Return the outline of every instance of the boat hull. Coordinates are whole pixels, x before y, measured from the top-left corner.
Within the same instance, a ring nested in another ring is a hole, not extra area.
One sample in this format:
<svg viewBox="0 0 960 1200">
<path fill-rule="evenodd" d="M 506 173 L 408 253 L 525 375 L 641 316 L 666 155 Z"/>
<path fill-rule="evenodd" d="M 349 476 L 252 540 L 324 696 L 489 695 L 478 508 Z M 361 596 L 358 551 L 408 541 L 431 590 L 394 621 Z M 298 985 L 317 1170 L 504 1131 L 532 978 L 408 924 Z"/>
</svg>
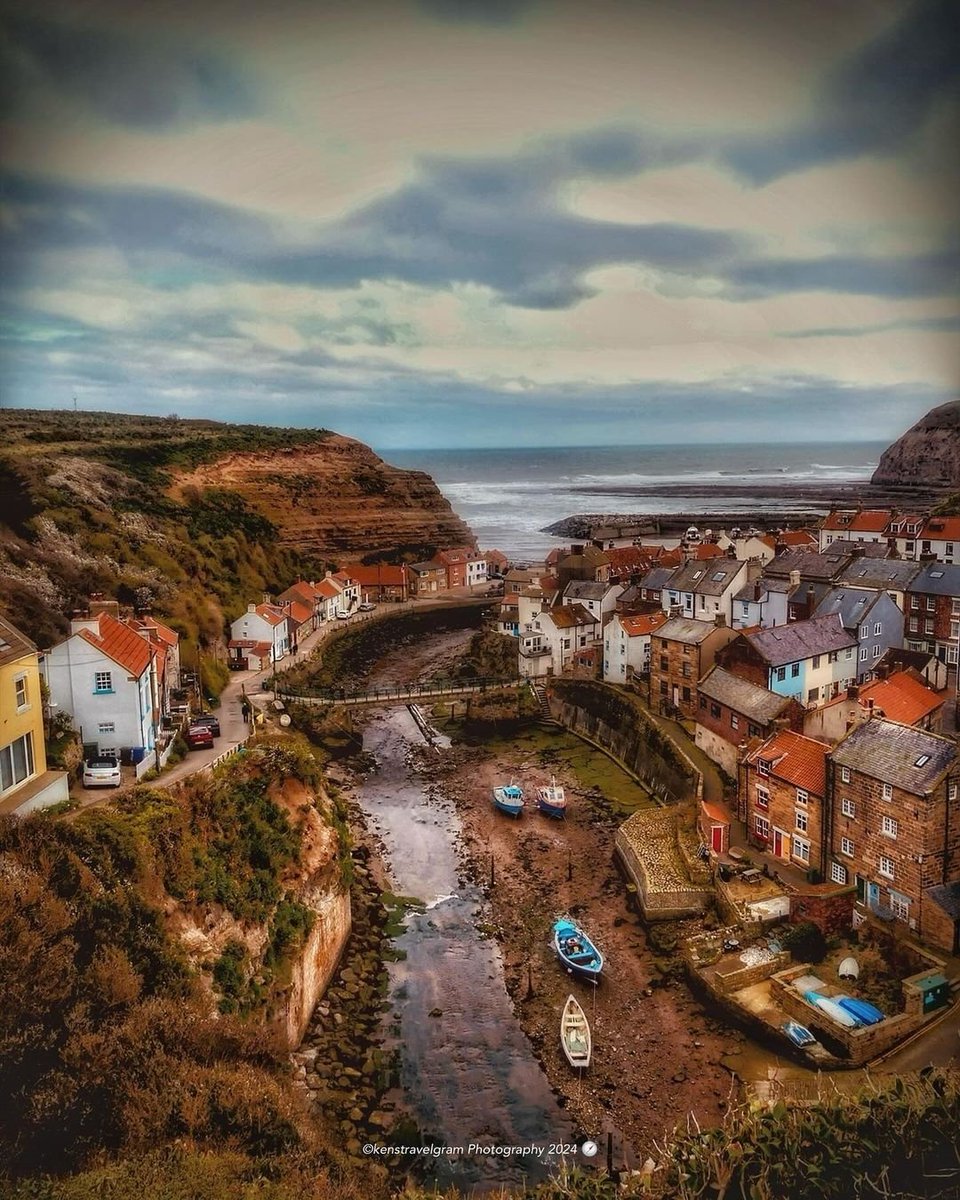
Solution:
<svg viewBox="0 0 960 1200">
<path fill-rule="evenodd" d="M 576 998 L 571 994 L 568 998 L 561 1015 L 560 1032 L 561 1046 L 569 1064 L 576 1070 L 582 1070 L 589 1067 L 592 1053 L 592 1038 L 586 1015 Z"/>
<path fill-rule="evenodd" d="M 577 978 L 594 983 L 599 982 L 603 967 L 603 955 L 579 927 L 568 921 L 559 921 L 555 924 L 553 942 L 556 955 L 566 970 Z"/>
<path fill-rule="evenodd" d="M 564 819 L 566 815 L 566 802 L 563 788 L 558 786 L 554 783 L 548 787 L 546 786 L 538 788 L 536 792 L 536 804 L 538 811 L 554 819 Z"/>
<path fill-rule="evenodd" d="M 522 814 L 524 806 L 523 794 L 518 787 L 498 787 L 493 789 L 493 802 L 498 811 L 502 812 L 506 815 L 516 818 Z"/>
<path fill-rule="evenodd" d="M 874 1006 L 865 1001 L 849 997 L 837 997 L 837 1003 L 861 1022 L 868 1025 L 876 1024 L 884 1019 L 884 1014 Z"/>
<path fill-rule="evenodd" d="M 836 1023 L 847 1028 L 855 1028 L 863 1023 L 837 1002 L 816 992 L 807 992 L 804 997 L 828 1016 Z"/>
<path fill-rule="evenodd" d="M 798 1047 L 803 1048 L 816 1044 L 816 1040 L 810 1031 L 804 1026 L 792 1020 L 787 1022 L 781 1027 L 783 1031 L 792 1043 Z"/>
</svg>

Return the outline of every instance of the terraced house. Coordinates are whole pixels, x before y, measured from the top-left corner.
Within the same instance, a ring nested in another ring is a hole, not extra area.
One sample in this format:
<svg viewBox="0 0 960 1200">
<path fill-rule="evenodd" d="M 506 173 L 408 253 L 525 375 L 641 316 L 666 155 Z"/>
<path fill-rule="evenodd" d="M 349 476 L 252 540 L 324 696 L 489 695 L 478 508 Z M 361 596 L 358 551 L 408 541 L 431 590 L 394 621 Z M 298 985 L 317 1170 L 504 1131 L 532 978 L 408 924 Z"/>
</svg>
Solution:
<svg viewBox="0 0 960 1200">
<path fill-rule="evenodd" d="M 859 910 L 880 920 L 902 922 L 926 941 L 952 952 L 957 949 L 957 919 L 948 917 L 955 894 L 960 900 L 960 807 L 957 800 L 960 777 L 955 740 L 876 717 L 852 730 L 832 751 L 829 783 L 831 814 L 829 877 L 835 884 L 855 883 Z"/>
<path fill-rule="evenodd" d="M 930 562 L 917 574 L 906 590 L 906 615 L 904 637 L 908 649 L 935 654 L 939 661 L 952 665 L 957 664 L 960 639 L 960 565 Z"/>
<path fill-rule="evenodd" d="M 769 737 L 781 723 L 801 733 L 803 726 L 804 710 L 795 699 L 774 693 L 715 665 L 699 682 L 695 737 L 696 744 L 732 778 L 736 777 L 740 751 L 749 741 Z"/>
<path fill-rule="evenodd" d="M 809 871 L 812 878 L 820 878 L 827 855 L 829 827 L 826 786 L 828 745 L 789 730 L 780 730 L 746 755 L 741 763 L 738 781 L 738 816 L 745 822 L 750 840 L 776 857 Z"/>
<path fill-rule="evenodd" d="M 696 718 L 698 704 L 697 683 L 713 665 L 719 653 L 737 634 L 721 620 L 708 622 L 686 617 L 673 617 L 651 634 L 650 689 L 650 703 L 662 712 L 677 711 L 688 717 Z"/>
<path fill-rule="evenodd" d="M 718 653 L 717 660 L 724 668 L 780 695 L 794 697 L 806 707 L 814 707 L 834 697 L 856 680 L 856 641 L 843 627 L 837 614 L 833 613 L 812 619 L 738 635 L 737 639 Z"/>
</svg>

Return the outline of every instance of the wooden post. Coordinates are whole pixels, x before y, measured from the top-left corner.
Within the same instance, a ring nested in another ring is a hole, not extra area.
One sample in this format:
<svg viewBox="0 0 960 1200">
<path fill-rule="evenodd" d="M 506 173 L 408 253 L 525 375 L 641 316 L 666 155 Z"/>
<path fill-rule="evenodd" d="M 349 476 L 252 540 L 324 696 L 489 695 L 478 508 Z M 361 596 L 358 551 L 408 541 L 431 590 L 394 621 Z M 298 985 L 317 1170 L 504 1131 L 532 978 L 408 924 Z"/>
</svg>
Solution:
<svg viewBox="0 0 960 1200">
<path fill-rule="evenodd" d="M 607 1173 L 612 1179 L 613 1175 L 613 1135 L 612 1131 L 608 1131 L 607 1136 Z"/>
<path fill-rule="evenodd" d="M 490 888 L 492 889 L 494 885 L 495 881 L 495 875 L 494 856 L 491 852 L 490 861 Z"/>
<path fill-rule="evenodd" d="M 572 859 L 572 850 L 568 849 L 568 863 L 567 874 L 568 882 L 572 880 L 573 876 Z"/>
</svg>

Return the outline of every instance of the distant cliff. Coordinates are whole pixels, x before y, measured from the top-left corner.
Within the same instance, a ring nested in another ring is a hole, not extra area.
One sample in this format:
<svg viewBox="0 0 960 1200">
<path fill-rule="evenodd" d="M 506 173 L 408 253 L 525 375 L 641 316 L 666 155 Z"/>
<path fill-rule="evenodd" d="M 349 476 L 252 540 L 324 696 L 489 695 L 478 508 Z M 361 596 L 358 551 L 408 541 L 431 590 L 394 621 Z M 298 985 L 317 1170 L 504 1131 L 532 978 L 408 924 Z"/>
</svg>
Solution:
<svg viewBox="0 0 960 1200">
<path fill-rule="evenodd" d="M 424 551 L 476 543 L 473 535 L 426 473 L 398 469 L 387 464 L 361 442 L 332 433 L 320 444 L 235 453 L 176 475 L 172 494 L 179 499 L 191 494 L 190 489 L 226 489 L 241 496 L 249 507 L 263 515 L 277 528 L 280 542 L 303 552 L 332 557 L 371 553 L 385 556 L 398 548 Z"/>
<path fill-rule="evenodd" d="M 871 484 L 891 486 L 943 486 L 960 487 L 960 401 L 953 401 L 931 410 L 885 451 L 871 480 Z"/>
</svg>

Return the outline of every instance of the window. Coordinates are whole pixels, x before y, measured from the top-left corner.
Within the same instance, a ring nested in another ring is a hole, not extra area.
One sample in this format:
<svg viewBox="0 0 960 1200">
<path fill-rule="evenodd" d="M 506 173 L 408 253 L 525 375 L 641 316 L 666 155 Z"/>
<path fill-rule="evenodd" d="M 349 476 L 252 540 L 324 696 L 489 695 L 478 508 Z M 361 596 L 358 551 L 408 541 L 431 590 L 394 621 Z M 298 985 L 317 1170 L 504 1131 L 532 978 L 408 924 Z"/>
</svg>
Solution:
<svg viewBox="0 0 960 1200">
<path fill-rule="evenodd" d="M 844 817 L 855 818 L 855 805 L 853 800 L 849 798 L 844 798 L 841 802 L 841 812 Z"/>
<path fill-rule="evenodd" d="M 831 865 L 830 877 L 832 882 L 842 885 L 845 885 L 847 881 L 847 870 L 845 866 L 836 862 L 832 862 Z"/>
<path fill-rule="evenodd" d="M 914 766 L 918 768 L 923 767 L 930 760 L 930 755 L 926 754 L 921 754 L 915 761 Z"/>
<path fill-rule="evenodd" d="M 846 766 L 842 767 L 840 773 L 842 783 L 849 783 L 851 778 L 850 769 Z"/>
<path fill-rule="evenodd" d="M 866 661 L 868 656 L 867 647 L 861 647 L 859 653 L 859 659 L 862 663 L 862 661 Z"/>
<path fill-rule="evenodd" d="M 927 619 L 924 622 L 924 630 L 925 634 L 930 635 L 934 634 L 935 625 L 933 620 Z"/>
<path fill-rule="evenodd" d="M 803 789 L 797 789 L 796 794 L 796 801 L 798 805 L 806 806 L 808 803 L 809 796 L 807 791 Z"/>
<path fill-rule="evenodd" d="M 895 919 L 905 922 L 909 920 L 909 910 L 910 902 L 908 898 L 898 893 L 890 891 L 890 907 Z"/>
<path fill-rule="evenodd" d="M 918 610 L 920 607 L 920 597 L 916 595 L 911 595 L 911 610 Z"/>
<path fill-rule="evenodd" d="M 0 750 L 0 794 L 22 783 L 34 774 L 34 761 L 32 743 L 32 734 L 27 733 Z"/>
<path fill-rule="evenodd" d="M 808 815 L 805 811 L 799 810 L 795 810 L 795 828 L 802 833 L 808 831 Z"/>
<path fill-rule="evenodd" d="M 820 667 L 821 655 L 814 655 L 812 659 L 812 669 L 816 669 Z"/>
<path fill-rule="evenodd" d="M 776 678 L 778 682 L 784 681 L 786 677 L 786 667 L 781 667 L 777 669 L 776 674 Z"/>
<path fill-rule="evenodd" d="M 951 620 L 950 625 L 950 638 L 956 640 L 960 635 L 960 621 L 956 620 Z"/>
<path fill-rule="evenodd" d="M 954 801 L 957 799 L 957 782 L 950 782 L 948 786 L 948 801 Z"/>
<path fill-rule="evenodd" d="M 839 658 L 839 651 L 833 651 L 828 653 L 828 663 L 836 663 Z"/>
<path fill-rule="evenodd" d="M 756 802 L 758 807 L 765 810 L 769 808 L 769 792 L 765 787 L 757 786 L 756 793 Z"/>
<path fill-rule="evenodd" d="M 872 658 L 879 658 L 882 652 L 882 648 L 880 644 L 874 644 L 872 652 Z"/>
<path fill-rule="evenodd" d="M 660 691 L 661 696 L 666 696 L 668 693 L 668 686 L 666 680 L 661 680 L 659 685 Z"/>
<path fill-rule="evenodd" d="M 859 632 L 859 636 L 861 640 L 866 639 L 869 635 L 869 627 L 867 623 L 860 625 Z"/>
<path fill-rule="evenodd" d="M 926 610 L 929 612 L 935 612 L 936 608 L 936 601 L 934 596 L 927 596 L 926 601 Z"/>
<path fill-rule="evenodd" d="M 760 727 L 752 723 L 748 723 L 748 735 L 751 737 L 758 737 L 763 733 Z"/>
<path fill-rule="evenodd" d="M 29 707 L 27 684 L 27 678 L 24 674 L 14 679 L 15 702 L 18 712 L 23 710 Z"/>
<path fill-rule="evenodd" d="M 801 862 L 808 864 L 810 860 L 810 842 L 794 836 L 793 841 L 793 856 Z"/>
<path fill-rule="evenodd" d="M 760 776 L 768 776 L 770 771 L 770 765 L 768 761 L 763 759 L 757 759 L 757 771 Z"/>
<path fill-rule="evenodd" d="M 852 857 L 854 853 L 854 844 L 851 839 L 844 837 L 841 840 L 841 853 L 847 856 Z"/>
<path fill-rule="evenodd" d="M 790 668 L 791 678 L 797 678 L 800 673 L 800 663 L 793 663 Z"/>
<path fill-rule="evenodd" d="M 893 860 L 886 856 L 880 855 L 878 872 L 885 877 L 891 879 L 895 878 L 894 865 Z"/>
<path fill-rule="evenodd" d="M 960 616 L 960 598 L 954 597 L 951 602 L 951 614 L 955 616 Z"/>
<path fill-rule="evenodd" d="M 739 718 L 736 714 L 731 713 L 730 721 L 731 727 L 735 730 L 739 730 Z"/>
<path fill-rule="evenodd" d="M 883 782 L 881 792 L 882 798 L 887 801 L 892 800 L 893 796 L 893 789 L 892 784 Z"/>
<path fill-rule="evenodd" d="M 876 622 L 874 626 L 874 635 L 879 637 L 882 633 L 882 622 Z"/>
<path fill-rule="evenodd" d="M 769 839 L 770 826 L 768 819 L 756 813 L 755 818 L 755 832 L 758 837 L 765 840 Z"/>
<path fill-rule="evenodd" d="M 689 702 L 691 699 L 691 690 L 689 686 L 682 686 L 682 700 L 685 702 Z"/>
<path fill-rule="evenodd" d="M 749 602 L 742 602 L 742 615 L 747 616 L 749 613 Z"/>
<path fill-rule="evenodd" d="M 808 704 L 817 701 L 819 697 L 819 689 L 816 687 L 809 689 L 807 697 Z"/>
<path fill-rule="evenodd" d="M 881 826 L 881 831 L 883 835 L 891 838 L 896 839 L 898 831 L 898 824 L 896 820 L 888 816 L 883 816 Z"/>
<path fill-rule="evenodd" d="M 98 724 L 98 735 L 113 734 L 116 732 L 114 722 L 106 722 Z"/>
<path fill-rule="evenodd" d="M 909 631 L 912 633 L 917 633 L 919 630 L 919 622 L 918 618 L 911 617 L 909 623 Z"/>
<path fill-rule="evenodd" d="M 95 672 L 95 684 L 94 689 L 95 693 L 108 693 L 113 691 L 112 684 L 112 673 L 108 671 L 106 672 Z"/>
<path fill-rule="evenodd" d="M 710 708 L 711 716 L 715 719 L 719 719 L 721 716 L 721 707 L 717 702 L 712 702 Z"/>
<path fill-rule="evenodd" d="M 705 696 L 701 695 L 699 697 L 698 704 L 700 709 L 705 711 L 707 707 L 707 701 Z"/>
<path fill-rule="evenodd" d="M 669 659 L 665 656 L 661 656 L 659 662 L 659 666 L 661 671 L 667 671 L 669 668 Z"/>
</svg>

